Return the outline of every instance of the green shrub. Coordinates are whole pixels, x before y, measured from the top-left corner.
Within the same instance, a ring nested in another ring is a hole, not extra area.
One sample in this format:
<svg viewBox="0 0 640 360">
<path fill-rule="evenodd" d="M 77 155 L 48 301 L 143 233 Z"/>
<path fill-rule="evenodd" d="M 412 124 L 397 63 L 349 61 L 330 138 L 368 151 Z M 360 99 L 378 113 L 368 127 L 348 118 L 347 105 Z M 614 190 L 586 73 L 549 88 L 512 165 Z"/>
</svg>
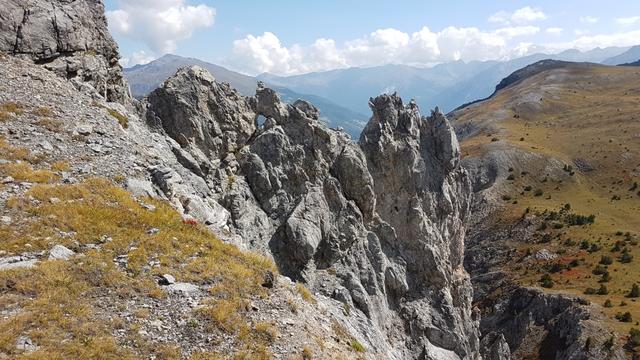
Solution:
<svg viewBox="0 0 640 360">
<path fill-rule="evenodd" d="M 615 318 L 621 322 L 627 322 L 625 323 L 631 322 L 633 321 L 631 313 L 627 311 L 628 312 L 623 313 L 620 313 L 616 314 Z"/>
<path fill-rule="evenodd" d="M 604 273 L 599 281 L 600 282 L 602 283 L 609 282 L 611 279 L 610 273 L 608 271 Z"/>
<path fill-rule="evenodd" d="M 593 274 L 596 275 L 603 275 L 608 272 L 607 269 L 603 266 L 599 264 L 595 266 L 595 267 L 592 271 Z"/>
<path fill-rule="evenodd" d="M 621 256 L 620 257 L 619 261 L 622 263 L 629 263 L 633 260 L 633 256 L 629 253 L 628 249 L 624 249 Z"/>
<path fill-rule="evenodd" d="M 551 288 L 554 286 L 554 282 L 549 274 L 544 274 L 540 279 L 539 281 L 541 286 L 545 288 Z"/>
<path fill-rule="evenodd" d="M 602 284 L 598 290 L 595 292 L 599 295 L 607 295 L 609 292 L 607 287 L 603 284 Z"/>
<path fill-rule="evenodd" d="M 364 353 L 366 350 L 364 346 L 358 341 L 356 339 L 352 339 L 352 340 L 350 344 L 351 348 L 357 352 Z"/>
<path fill-rule="evenodd" d="M 599 263 L 603 265 L 611 265 L 613 263 L 613 259 L 609 256 L 607 255 L 603 255 L 601 258 Z"/>
<path fill-rule="evenodd" d="M 110 115 L 115 118 L 122 127 L 122 128 L 126 129 L 128 128 L 129 120 L 127 117 L 116 110 L 108 108 L 107 110 Z"/>
</svg>

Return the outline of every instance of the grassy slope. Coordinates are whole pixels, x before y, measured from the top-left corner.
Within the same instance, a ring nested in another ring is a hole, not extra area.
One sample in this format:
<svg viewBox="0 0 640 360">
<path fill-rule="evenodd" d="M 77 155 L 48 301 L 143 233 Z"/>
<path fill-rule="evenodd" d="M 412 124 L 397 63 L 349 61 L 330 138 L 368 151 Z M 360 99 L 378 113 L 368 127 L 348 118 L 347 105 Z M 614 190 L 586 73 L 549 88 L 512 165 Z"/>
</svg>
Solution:
<svg viewBox="0 0 640 360">
<path fill-rule="evenodd" d="M 634 189 L 634 182 L 640 182 L 640 69 L 630 67 L 574 66 L 544 72 L 500 92 L 493 98 L 460 111 L 456 114 L 458 124 L 472 123 L 479 128 L 478 133 L 462 140 L 463 156 L 480 156 L 491 149 L 491 143 L 499 142 L 531 152 L 543 154 L 572 166 L 575 174 L 560 181 L 545 180 L 547 174 L 532 172 L 546 164 L 528 164 L 528 169 L 513 169 L 514 180 L 506 182 L 499 191 L 511 198 L 505 205 L 502 219 L 518 219 L 528 207 L 533 211 L 556 210 L 569 202 L 574 213 L 597 216 L 594 225 L 554 228 L 551 220 L 547 229 L 538 231 L 540 238 L 546 233 L 552 235 L 552 242 L 532 244 L 514 243 L 522 253 L 547 248 L 561 254 L 559 262 L 567 264 L 577 258 L 580 266 L 552 274 L 555 285 L 550 291 L 582 295 L 586 287 L 599 288 L 601 276 L 592 275 L 592 270 L 604 254 L 611 256 L 615 262 L 607 267 L 612 279 L 606 284 L 610 293 L 606 295 L 584 295 L 591 301 L 602 304 L 609 298 L 615 306 L 603 309 L 613 328 L 624 334 L 640 319 L 640 303 L 625 297 L 634 282 L 640 282 L 640 247 L 636 246 L 640 231 L 640 187 Z M 523 265 L 515 261 L 505 266 L 515 271 L 517 280 L 526 285 L 537 285 L 539 277 L 546 272 L 542 264 Z M 634 257 L 631 263 L 623 264 L 616 260 L 621 252 L 610 252 L 617 241 L 623 241 L 621 248 L 627 248 Z M 630 311 L 634 319 L 632 323 L 622 323 L 614 319 L 615 313 Z M 598 244 L 603 249 L 592 253 L 579 248 L 582 240 Z M 577 167 L 587 162 L 592 171 Z M 543 196 L 534 196 L 535 188 L 543 191 Z M 626 233 L 630 233 L 630 241 L 624 241 Z M 531 186 L 533 191 L 522 191 L 527 186 Z M 628 306 L 618 306 L 623 301 L 627 302 Z"/>
</svg>

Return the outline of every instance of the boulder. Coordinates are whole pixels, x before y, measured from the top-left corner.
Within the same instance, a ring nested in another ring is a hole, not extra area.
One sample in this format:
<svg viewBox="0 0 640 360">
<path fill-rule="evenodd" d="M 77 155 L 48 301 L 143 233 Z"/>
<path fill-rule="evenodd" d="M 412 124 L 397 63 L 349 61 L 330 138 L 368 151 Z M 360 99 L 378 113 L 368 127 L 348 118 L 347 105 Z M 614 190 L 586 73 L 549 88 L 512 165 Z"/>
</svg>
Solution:
<svg viewBox="0 0 640 360">
<path fill-rule="evenodd" d="M 75 255 L 75 252 L 61 245 L 55 245 L 50 251 L 49 256 L 49 260 L 68 260 L 73 256 Z"/>
</svg>

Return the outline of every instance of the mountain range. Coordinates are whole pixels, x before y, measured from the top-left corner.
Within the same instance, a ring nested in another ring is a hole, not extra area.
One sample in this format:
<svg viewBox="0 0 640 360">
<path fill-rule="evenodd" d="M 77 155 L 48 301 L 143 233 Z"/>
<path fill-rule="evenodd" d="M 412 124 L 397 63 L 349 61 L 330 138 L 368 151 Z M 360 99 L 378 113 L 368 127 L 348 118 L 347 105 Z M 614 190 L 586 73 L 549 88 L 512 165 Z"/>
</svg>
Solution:
<svg viewBox="0 0 640 360">
<path fill-rule="evenodd" d="M 458 61 L 440 64 L 430 68 L 421 68 L 404 65 L 388 65 L 365 68 L 349 68 L 291 76 L 279 76 L 267 73 L 252 77 L 201 60 L 173 55 L 166 55 L 145 65 L 139 65 L 123 70 L 134 96 L 143 97 L 161 84 L 164 80 L 175 73 L 178 68 L 191 65 L 201 66 L 213 74 L 218 81 L 227 82 L 244 95 L 253 95 L 258 81 L 262 81 L 281 94 L 284 101 L 291 102 L 301 99 L 311 102 L 320 110 L 322 120 L 332 127 L 341 127 L 354 138 L 358 137 L 369 117 L 370 109 L 366 100 L 373 94 L 398 92 L 402 97 L 415 99 L 421 109 L 431 109 L 437 106 L 445 112 L 451 111 L 464 104 L 488 97 L 495 91 L 495 86 L 505 77 L 517 70 L 541 60 L 547 59 L 615 65 L 631 63 L 640 59 L 640 45 L 631 48 L 619 47 L 597 48 L 591 51 L 567 50 L 558 54 L 536 54 L 506 61 Z"/>
</svg>

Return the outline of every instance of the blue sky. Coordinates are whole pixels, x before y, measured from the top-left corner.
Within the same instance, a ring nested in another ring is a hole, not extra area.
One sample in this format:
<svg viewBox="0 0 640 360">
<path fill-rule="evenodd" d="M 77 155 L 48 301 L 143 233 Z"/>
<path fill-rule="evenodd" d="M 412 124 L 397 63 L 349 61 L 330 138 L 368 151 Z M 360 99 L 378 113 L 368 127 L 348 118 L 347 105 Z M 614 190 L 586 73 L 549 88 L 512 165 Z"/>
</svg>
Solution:
<svg viewBox="0 0 640 360">
<path fill-rule="evenodd" d="M 369 66 L 396 63 L 424 66 L 455 60 L 475 60 L 506 59 L 537 52 L 556 52 L 569 48 L 588 50 L 595 47 L 640 45 L 640 0 L 607 1 L 504 1 L 418 1 L 346 0 L 302 1 L 283 0 L 263 1 L 165 0 L 106 0 L 107 15 L 112 33 L 120 46 L 124 66 L 147 62 L 166 53 L 199 58 L 249 74 L 268 72 L 285 75 L 353 66 Z"/>
</svg>

